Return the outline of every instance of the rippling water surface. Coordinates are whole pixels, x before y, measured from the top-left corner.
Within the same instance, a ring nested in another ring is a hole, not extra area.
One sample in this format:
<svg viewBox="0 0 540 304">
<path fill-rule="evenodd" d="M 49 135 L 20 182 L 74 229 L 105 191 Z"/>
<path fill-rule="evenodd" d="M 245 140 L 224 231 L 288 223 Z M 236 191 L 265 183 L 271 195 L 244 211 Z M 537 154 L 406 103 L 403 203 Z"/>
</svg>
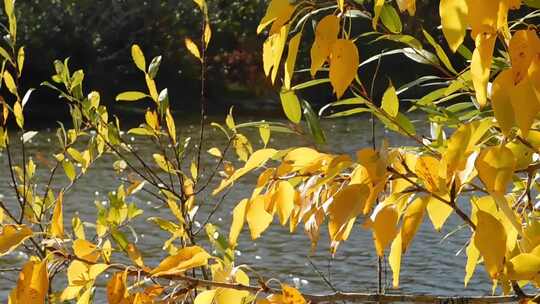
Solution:
<svg viewBox="0 0 540 304">
<path fill-rule="evenodd" d="M 377 288 L 377 259 L 374 252 L 371 234 L 357 223 L 349 240 L 340 246 L 334 260 L 329 256 L 327 232 L 323 230 L 317 251 L 309 257 L 310 242 L 301 229 L 292 235 L 284 228 L 275 224 L 256 241 L 252 243 L 246 230 L 241 235 L 237 253 L 237 263 L 251 265 L 265 277 L 274 277 L 299 287 L 306 292 L 331 292 L 314 268 L 315 267 L 328 278 L 337 289 L 345 291 L 372 292 Z M 435 232 L 426 218 L 409 251 L 403 259 L 400 290 L 395 291 L 388 288 L 388 292 L 408 292 L 447 295 L 484 295 L 490 293 L 491 286 L 482 267 L 478 267 L 474 276 L 467 289 L 463 289 L 464 266 L 466 258 L 462 249 L 470 235 L 467 229 L 462 229 L 443 240 L 445 235 L 459 227 L 463 223 L 453 215 L 440 233 Z M 113 157 L 107 156 L 98 161 L 85 177 L 66 195 L 64 209 L 67 228 L 73 214 L 78 213 L 83 221 L 94 222 L 96 215 L 95 202 L 104 202 L 108 192 L 116 189 L 120 181 L 112 168 Z M 349 119 L 324 121 L 323 126 L 327 132 L 329 143 L 325 149 L 337 153 L 353 153 L 358 149 L 370 145 L 371 127 L 368 115 Z M 132 224 L 137 234 L 137 245 L 143 254 L 147 265 L 155 265 L 166 254 L 161 250 L 162 242 L 168 236 L 151 224 L 145 223 L 142 217 Z M 213 218 L 213 222 L 228 234 L 232 209 L 239 200 L 250 195 L 255 179 L 253 175 L 242 179 L 229 194 Z M 54 131 L 43 130 L 29 143 L 27 154 L 48 156 L 57 152 L 52 144 L 56 141 Z M 155 216 L 170 218 L 169 210 L 163 207 L 152 197 L 141 192 L 132 199 L 146 212 L 144 218 Z M 4 200 L 12 200 L 12 192 L 9 187 L 9 175 L 7 169 L 7 158 L 4 154 L 0 159 L 0 193 Z M 270 145 L 274 147 L 297 146 L 310 144 L 304 139 L 290 135 L 274 134 Z M 14 284 L 16 273 L 5 272 L 0 274 L 0 302 L 4 303 L 8 292 Z M 202 223 L 218 199 L 206 194 L 199 201 L 201 209 L 197 220 Z M 177 128 L 183 137 L 197 137 L 198 131 L 195 122 L 177 121 Z M 226 140 L 219 131 L 209 129 L 205 148 L 225 146 Z M 387 138 L 392 146 L 413 144 L 400 137 L 386 132 L 378 125 L 377 139 Z M 17 266 L 25 259 L 24 255 L 16 252 L 0 259 L 0 268 Z M 133 142 L 143 155 L 151 159 L 150 145 L 126 135 L 126 139 Z M 48 175 L 48 169 L 38 164 L 38 176 L 44 183 Z M 204 165 L 210 167 L 215 166 L 215 160 L 205 155 Z M 260 146 L 256 130 L 248 132 L 250 138 Z M 386 266 L 386 284 L 391 287 L 391 270 Z M 96 303 L 104 302 L 103 293 L 98 291 Z M 460 201 L 462 207 L 468 211 L 468 201 Z M 16 158 L 20 159 L 20 151 L 14 146 Z M 237 122 L 247 121 L 251 118 L 237 118 Z M 135 241 L 134 236 L 129 234 L 130 241 Z M 93 230 L 87 228 L 87 235 Z M 59 179 L 54 182 L 66 182 Z"/>
</svg>

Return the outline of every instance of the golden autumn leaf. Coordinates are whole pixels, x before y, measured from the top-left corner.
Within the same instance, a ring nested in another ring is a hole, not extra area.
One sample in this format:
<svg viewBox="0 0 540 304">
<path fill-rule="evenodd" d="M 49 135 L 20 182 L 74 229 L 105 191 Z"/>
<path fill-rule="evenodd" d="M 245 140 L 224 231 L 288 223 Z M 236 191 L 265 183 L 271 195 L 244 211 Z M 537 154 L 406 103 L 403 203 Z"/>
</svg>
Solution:
<svg viewBox="0 0 540 304">
<path fill-rule="evenodd" d="M 537 88 L 539 84 L 533 83 L 531 77 L 525 77 L 524 79 L 512 88 L 510 88 L 510 99 L 514 109 L 519 109 L 514 112 L 516 123 L 524 136 L 527 136 L 538 112 L 540 112 L 540 104 L 537 95 Z"/>
<path fill-rule="evenodd" d="M 359 64 L 359 56 L 357 47 L 352 40 L 344 39 L 338 39 L 333 45 L 331 49 L 330 62 L 330 69 L 329 76 L 330 80 L 338 99 L 342 96 L 352 82 L 356 77 Z"/>
<path fill-rule="evenodd" d="M 229 243 L 232 248 L 236 247 L 238 238 L 242 229 L 244 225 L 245 221 L 248 199 L 242 199 L 238 204 L 233 211 L 233 218 L 229 234 Z"/>
<path fill-rule="evenodd" d="M 416 166 L 414 170 L 416 174 L 423 182 L 428 191 L 432 193 L 446 193 L 447 191 L 444 178 L 441 175 L 441 161 L 433 156 L 426 155 L 426 156 L 420 156 L 416 162 Z"/>
<path fill-rule="evenodd" d="M 307 302 L 300 292 L 297 289 L 290 286 L 286 284 L 281 284 L 282 290 L 282 295 L 281 299 L 283 304 L 306 304 Z"/>
<path fill-rule="evenodd" d="M 36 261 L 30 261 L 25 264 L 19 276 L 16 287 L 12 294 L 11 300 L 16 303 L 11 304 L 21 304 L 25 303 L 32 304 L 44 304 L 48 295 L 49 282 L 46 259 L 40 262 Z"/>
<path fill-rule="evenodd" d="M 194 304 L 212 304 L 214 300 L 216 294 L 216 290 L 206 290 L 204 291 L 199 293 L 195 299 L 194 302 Z"/>
<path fill-rule="evenodd" d="M 504 228 L 500 221 L 490 214 L 480 210 L 477 213 L 478 221 L 477 228 L 474 234 L 474 244 L 475 246 L 483 257 L 485 266 L 488 273 L 492 279 L 496 279 L 503 269 L 506 250 L 506 233 Z"/>
<path fill-rule="evenodd" d="M 436 231 L 440 231 L 442 227 L 448 218 L 453 212 L 453 208 L 447 204 L 443 202 L 438 199 L 431 197 L 427 205 L 427 209 L 428 215 Z"/>
<path fill-rule="evenodd" d="M 0 234 L 0 256 L 6 255 L 16 249 L 20 244 L 33 235 L 33 231 L 25 225 L 18 226 L 16 225 L 4 225 L 1 233 Z"/>
<path fill-rule="evenodd" d="M 285 62 L 284 85 L 285 89 L 290 90 L 291 88 L 291 84 L 297 57 L 302 35 L 301 32 L 297 34 L 290 40 L 288 48 L 288 54 Z"/>
<path fill-rule="evenodd" d="M 130 243 L 126 248 L 127 253 L 130 259 L 139 267 L 144 268 L 144 262 L 141 254 L 137 247 L 134 244 Z"/>
<path fill-rule="evenodd" d="M 401 230 L 402 247 L 402 251 L 405 252 L 419 228 L 423 220 L 425 214 L 426 208 L 431 198 L 427 196 L 423 197 L 420 197 L 414 200 L 407 208 L 404 214 L 403 218 L 403 222 Z"/>
<path fill-rule="evenodd" d="M 272 84 L 274 83 L 279 69 L 281 60 L 287 39 L 289 28 L 288 26 L 284 25 L 275 33 L 269 36 L 263 44 L 263 66 L 266 77 L 267 76 L 271 75 Z"/>
<path fill-rule="evenodd" d="M 255 151 L 249 158 L 243 167 L 237 170 L 216 189 L 213 191 L 213 195 L 215 195 L 233 183 L 238 179 L 251 171 L 261 166 L 273 156 L 278 150 L 272 149 L 260 149 L 262 150 Z"/>
<path fill-rule="evenodd" d="M 191 54 L 199 60 L 202 61 L 202 59 L 201 54 L 197 45 L 189 38 L 185 38 L 184 42 L 186 47 Z"/>
<path fill-rule="evenodd" d="M 315 32 L 315 40 L 311 48 L 310 54 L 311 56 L 311 63 L 310 72 L 312 77 L 314 77 L 316 73 L 322 66 L 326 61 L 326 59 L 330 56 L 334 42 L 337 40 L 339 31 L 339 21 L 338 17 L 331 15 L 327 15 L 322 19 L 318 22 Z"/>
<path fill-rule="evenodd" d="M 509 280 L 532 280 L 537 276 L 540 271 L 540 257 L 534 254 L 528 253 L 521 253 L 514 257 L 509 260 L 506 264 L 506 274 Z"/>
<path fill-rule="evenodd" d="M 367 223 L 367 226 L 372 229 L 376 252 L 378 256 L 382 257 L 386 248 L 387 248 L 397 235 L 398 229 L 397 227 L 399 216 L 398 212 L 395 205 L 389 205 L 383 206 L 379 205 L 375 210 L 371 218 L 370 222 Z"/>
<path fill-rule="evenodd" d="M 399 280 L 401 267 L 402 253 L 402 232 L 399 232 L 393 242 L 392 241 L 390 253 L 388 259 L 389 264 L 393 274 L 393 281 L 392 285 L 394 289 L 399 287 Z"/>
<path fill-rule="evenodd" d="M 106 287 L 107 299 L 109 304 L 120 304 L 125 298 L 127 294 L 126 279 L 126 272 L 116 272 L 108 282 Z"/>
<path fill-rule="evenodd" d="M 511 100 L 510 92 L 514 87 L 512 70 L 508 69 L 501 72 L 494 80 L 492 86 L 492 106 L 494 113 L 496 119 L 502 132 L 506 135 L 508 135 L 511 129 L 516 125 L 515 112 Z"/>
<path fill-rule="evenodd" d="M 142 71 L 142 72 L 146 72 L 146 61 L 143 53 L 140 47 L 136 44 L 133 44 L 131 48 L 131 52 L 132 58 L 138 69 Z"/>
<path fill-rule="evenodd" d="M 201 266 L 207 265 L 208 259 L 212 257 L 202 248 L 198 246 L 193 246 L 180 249 L 175 255 L 170 256 L 166 258 L 155 268 L 149 273 L 153 276 L 160 276 L 178 274 L 190 269 Z"/>
<path fill-rule="evenodd" d="M 336 241 L 342 241 L 346 239 L 343 235 L 350 220 L 362 213 L 367 200 L 370 194 L 370 190 L 368 186 L 364 184 L 351 184 L 353 185 L 348 185 L 335 194 L 331 200 L 327 210 L 329 219 L 328 227 L 331 240 Z"/>
<path fill-rule="evenodd" d="M 265 15 L 260 22 L 257 28 L 257 34 L 261 33 L 267 26 L 273 23 L 272 27 L 270 31 L 270 35 L 276 33 L 278 29 L 288 22 L 295 10 L 296 6 L 291 4 L 290 0 L 272 0 L 268 6 Z"/>
<path fill-rule="evenodd" d="M 247 207 L 246 218 L 251 234 L 252 239 L 254 240 L 260 237 L 261 233 L 265 231 L 271 223 L 274 217 L 265 210 L 265 196 L 259 195 L 252 199 L 249 203 Z"/>
<path fill-rule="evenodd" d="M 511 150 L 504 146 L 494 146 L 483 149 L 477 158 L 475 164 L 480 179 L 484 184 L 490 193 L 505 193 L 506 189 L 512 178 L 516 162 L 515 158 Z"/>
<path fill-rule="evenodd" d="M 278 214 L 281 224 L 285 225 L 293 209 L 296 192 L 293 186 L 287 181 L 281 181 L 277 184 L 275 192 L 272 198 Z"/>
<path fill-rule="evenodd" d="M 372 26 L 374 30 L 376 30 L 378 22 L 379 19 L 382 11 L 383 5 L 384 7 L 385 1 L 383 0 L 374 0 L 373 3 L 374 16 L 372 20 Z"/>
<path fill-rule="evenodd" d="M 62 238 L 64 237 L 63 211 L 63 192 L 60 192 L 60 193 L 56 201 L 51 222 L 51 234 L 53 237 Z"/>
<path fill-rule="evenodd" d="M 398 7 L 401 12 L 407 11 L 410 16 L 414 16 L 416 11 L 416 0 L 397 0 Z"/>
<path fill-rule="evenodd" d="M 481 108 L 486 105 L 488 100 L 487 93 L 487 87 L 489 80 L 491 66 L 496 37 L 496 33 L 484 32 L 477 35 L 475 41 L 476 47 L 473 53 L 471 64 L 471 71 L 472 79 L 475 90 L 477 101 Z"/>
<path fill-rule="evenodd" d="M 476 266 L 480 257 L 480 253 L 476 247 L 474 243 L 474 236 L 473 236 L 470 241 L 466 249 L 467 260 L 465 268 L 464 285 L 466 288 L 468 284 L 473 275 L 476 268 Z"/>
<path fill-rule="evenodd" d="M 515 84 L 520 82 L 528 75 L 528 69 L 531 64 L 531 62 L 538 51 L 533 48 L 538 47 L 538 42 L 534 41 L 539 39 L 535 30 L 531 29 L 527 30 L 520 30 L 515 32 L 512 37 L 509 44 L 509 53 L 512 66 L 513 80 Z"/>
<path fill-rule="evenodd" d="M 100 253 L 96 245 L 86 240 L 78 239 L 73 242 L 73 249 L 74 253 L 77 257 L 86 261 L 96 263 L 100 256 Z"/>
</svg>

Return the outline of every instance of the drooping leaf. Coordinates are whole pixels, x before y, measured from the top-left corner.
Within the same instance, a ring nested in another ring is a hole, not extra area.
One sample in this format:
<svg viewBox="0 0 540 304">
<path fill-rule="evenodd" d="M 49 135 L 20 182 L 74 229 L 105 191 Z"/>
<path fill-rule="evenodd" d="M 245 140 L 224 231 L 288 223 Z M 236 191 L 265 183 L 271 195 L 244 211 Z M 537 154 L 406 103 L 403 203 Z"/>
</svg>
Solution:
<svg viewBox="0 0 540 304">
<path fill-rule="evenodd" d="M 454 52 L 456 52 L 458 48 L 462 43 L 465 37 L 468 24 L 468 7 L 467 0 L 440 0 L 439 11 L 441 19 L 441 23 L 444 35 L 449 45 L 450 49 Z"/>
<path fill-rule="evenodd" d="M 331 53 L 333 44 L 337 39 L 338 34 L 339 30 L 339 20 L 336 16 L 332 15 L 327 15 L 322 19 L 318 22 L 315 32 L 315 40 L 311 48 L 311 63 L 310 72 L 312 77 L 314 77 L 316 73 L 322 66 Z"/>
<path fill-rule="evenodd" d="M 0 234 L 0 256 L 6 255 L 18 247 L 22 243 L 27 239 L 33 235 L 33 233 L 31 229 L 25 225 L 20 226 L 14 225 L 4 225 Z"/>
<path fill-rule="evenodd" d="M 300 102 L 297 96 L 294 91 L 283 91 L 280 95 L 282 107 L 288 119 L 292 122 L 296 124 L 300 123 L 302 116 L 302 112 Z"/>
<path fill-rule="evenodd" d="M 475 89 L 477 102 L 482 107 L 486 105 L 487 101 L 487 87 L 489 80 L 491 65 L 496 38 L 496 34 L 486 33 L 480 33 L 476 39 L 476 47 L 473 53 L 471 64 L 471 72 L 473 84 Z M 494 5 L 486 5 L 490 7 Z"/>
<path fill-rule="evenodd" d="M 64 237 L 63 211 L 63 192 L 60 192 L 60 193 L 56 201 L 51 222 L 51 234 L 53 237 L 62 238 Z"/>
<path fill-rule="evenodd" d="M 353 41 L 346 39 L 338 39 L 333 45 L 331 49 L 330 68 L 329 76 L 333 87 L 338 99 L 342 96 L 354 79 L 356 77 L 359 63 L 359 57 L 358 50 Z"/>
<path fill-rule="evenodd" d="M 485 266 L 488 273 L 492 279 L 496 279 L 501 271 L 503 270 L 506 251 L 506 233 L 502 224 L 494 217 L 490 214 L 480 210 L 477 213 L 478 221 L 477 228 L 474 235 L 474 243 L 483 257 Z"/>
<path fill-rule="evenodd" d="M 211 257 L 205 250 L 198 246 L 193 246 L 180 249 L 175 255 L 170 256 L 166 258 L 155 268 L 149 273 L 153 276 L 161 276 L 179 274 L 196 267 L 203 266 L 207 265 L 208 259 Z"/>
<path fill-rule="evenodd" d="M 293 76 L 298 52 L 301 40 L 302 34 L 301 32 L 297 34 L 290 40 L 288 48 L 288 55 L 285 64 L 284 85 L 285 89 L 290 90 L 291 88 L 291 84 Z"/>
</svg>

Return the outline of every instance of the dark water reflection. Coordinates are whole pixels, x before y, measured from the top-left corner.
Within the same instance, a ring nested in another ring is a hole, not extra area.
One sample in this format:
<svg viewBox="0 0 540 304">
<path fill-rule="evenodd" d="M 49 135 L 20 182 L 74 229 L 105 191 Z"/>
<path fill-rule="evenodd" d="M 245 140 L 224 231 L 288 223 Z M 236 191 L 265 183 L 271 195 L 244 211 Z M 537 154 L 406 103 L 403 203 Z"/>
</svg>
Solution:
<svg viewBox="0 0 540 304">
<path fill-rule="evenodd" d="M 429 220 L 425 220 L 406 256 L 402 257 L 401 290 L 387 292 L 409 292 L 448 295 L 484 295 L 490 293 L 491 286 L 482 267 L 478 267 L 476 273 L 467 289 L 463 289 L 464 266 L 466 259 L 464 251 L 456 255 L 465 244 L 470 235 L 466 228 L 441 241 L 442 237 L 460 225 L 461 221 L 452 215 L 440 234 L 434 231 Z M 237 255 L 237 263 L 251 265 L 265 277 L 274 277 L 299 287 L 306 292 L 323 292 L 330 291 L 308 260 L 310 241 L 299 228 L 296 234 L 290 235 L 287 229 L 275 224 L 256 242 L 250 241 L 247 230 L 241 235 Z M 311 259 L 318 269 L 329 278 L 336 288 L 345 291 L 375 292 L 377 283 L 377 259 L 374 252 L 371 234 L 357 223 L 349 240 L 341 245 L 334 259 L 329 258 L 327 232 L 323 229 L 318 249 Z M 100 160 L 65 198 L 65 220 L 67 228 L 73 214 L 78 213 L 84 221 L 94 222 L 96 214 L 94 201 L 105 201 L 107 192 L 115 190 L 119 182 L 111 165 L 113 157 L 107 156 Z M 350 119 L 325 121 L 324 127 L 328 134 L 329 145 L 325 148 L 332 152 L 353 153 L 358 149 L 370 145 L 371 127 L 368 115 Z M 134 222 L 133 227 L 138 233 L 138 246 L 144 254 L 146 264 L 154 266 L 166 254 L 161 250 L 162 242 L 167 235 L 154 226 L 146 223 L 141 218 Z M 239 200 L 249 196 L 255 179 L 251 176 L 238 182 L 214 217 L 214 223 L 228 234 L 232 209 Z M 52 143 L 56 141 L 54 132 L 41 131 L 32 141 L 28 149 L 29 155 L 38 152 L 48 156 L 54 152 Z M 140 192 L 133 200 L 145 210 L 145 217 L 156 216 L 170 218 L 169 212 L 150 196 Z M 273 134 L 271 146 L 276 147 L 295 146 L 309 144 L 306 140 L 289 135 Z M 9 189 L 6 155 L 0 158 L 0 195 L 9 200 L 12 193 Z M 14 285 L 15 273 L 0 273 L 0 300 L 5 303 L 8 291 Z M 377 139 L 387 138 L 392 146 L 413 144 L 378 127 Z M 211 129 L 208 133 L 207 149 L 212 146 L 223 147 L 227 142 L 219 131 Z M 198 218 L 201 223 L 208 212 L 217 200 L 206 193 L 201 200 L 201 211 Z M 14 253 L 2 258 L 0 268 L 17 265 L 25 258 L 21 253 Z M 197 126 L 179 121 L 177 128 L 183 137 L 197 135 Z M 147 149 L 151 146 L 134 142 L 144 155 L 150 156 L 153 151 Z M 46 178 L 47 170 L 38 168 L 38 175 L 42 181 Z M 203 165 L 214 166 L 215 160 L 205 156 Z M 259 141 L 256 129 L 248 132 L 255 143 Z M 104 301 L 104 292 L 98 292 L 96 304 Z M 391 286 L 391 272 L 388 266 L 386 283 Z M 469 202 L 460 201 L 465 210 Z M 237 118 L 237 122 L 250 120 Z M 87 228 L 87 234 L 91 234 L 92 229 Z M 129 141 L 136 139 L 126 136 Z"/>
</svg>

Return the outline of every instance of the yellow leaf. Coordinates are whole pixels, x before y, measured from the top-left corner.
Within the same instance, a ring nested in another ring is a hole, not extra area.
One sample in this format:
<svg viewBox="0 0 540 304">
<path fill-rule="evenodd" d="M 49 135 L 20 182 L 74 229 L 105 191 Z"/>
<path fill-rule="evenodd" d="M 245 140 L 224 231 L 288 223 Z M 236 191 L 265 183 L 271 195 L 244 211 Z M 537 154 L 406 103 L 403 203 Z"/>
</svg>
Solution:
<svg viewBox="0 0 540 304">
<path fill-rule="evenodd" d="M 328 15 L 321 19 L 316 27 L 315 36 L 315 40 L 311 48 L 310 54 L 311 56 L 311 63 L 310 72 L 312 77 L 314 77 L 316 73 L 322 66 L 325 62 L 328 57 L 331 53 L 333 44 L 337 39 L 339 31 L 339 20 L 337 16 L 332 15 Z"/>
<path fill-rule="evenodd" d="M 265 147 L 268 145 L 270 139 L 271 133 L 270 126 L 267 124 L 263 124 L 258 127 L 260 137 Z"/>
<path fill-rule="evenodd" d="M 151 78 L 149 74 L 145 74 L 145 79 L 149 93 L 154 102 L 158 103 L 159 97 L 156 86 L 155 81 Z"/>
<path fill-rule="evenodd" d="M 515 84 L 520 82 L 527 76 L 529 67 L 534 56 L 538 51 L 533 48 L 537 46 L 534 40 L 538 39 L 535 29 L 530 29 L 528 30 L 520 30 L 515 32 L 512 37 L 509 44 L 509 51 L 514 79 L 513 80 Z"/>
<path fill-rule="evenodd" d="M 416 0 L 399 0 L 395 1 L 397 2 L 399 9 L 402 12 L 406 10 L 407 10 L 410 16 L 414 16 L 416 11 Z"/>
<path fill-rule="evenodd" d="M 268 213 L 265 209 L 265 205 L 264 196 L 259 195 L 250 201 L 247 207 L 246 218 L 251 234 L 252 239 L 254 240 L 260 237 L 261 233 L 265 231 L 271 223 L 273 219 L 272 215 Z"/>
<path fill-rule="evenodd" d="M 330 64 L 330 70 L 329 74 L 330 80 L 338 99 L 342 96 L 352 82 L 356 78 L 359 62 L 359 56 L 357 47 L 352 40 L 344 39 L 338 39 L 333 45 L 331 49 Z"/>
<path fill-rule="evenodd" d="M 537 96 L 537 93 L 534 86 L 539 84 L 534 84 L 528 76 L 510 90 L 510 97 L 513 108 L 518 110 L 514 111 L 516 123 L 524 136 L 527 136 L 534 121 L 540 109 L 540 103 Z"/>
<path fill-rule="evenodd" d="M 467 260 L 465 268 L 464 286 L 467 287 L 468 284 L 473 275 L 476 268 L 477 263 L 480 257 L 480 253 L 474 244 L 474 236 L 473 236 L 466 249 Z"/>
<path fill-rule="evenodd" d="M 138 69 L 145 73 L 146 70 L 146 61 L 143 53 L 140 47 L 136 44 L 133 44 L 131 48 L 131 52 L 132 58 Z"/>
<path fill-rule="evenodd" d="M 10 73 L 8 72 L 10 71 L 5 70 L 3 76 L 4 81 L 8 89 L 13 95 L 17 95 L 17 87 L 15 83 L 14 79 Z"/>
<path fill-rule="evenodd" d="M 16 101 L 13 107 L 13 112 L 16 119 L 16 122 L 19 127 L 20 128 L 22 129 L 24 125 L 24 120 L 23 109 L 20 102 Z"/>
<path fill-rule="evenodd" d="M 388 258 L 390 267 L 392 271 L 393 275 L 393 288 L 399 288 L 399 281 L 401 264 L 402 254 L 402 233 L 398 233 L 398 234 L 391 244 L 391 249 L 390 254 Z"/>
<path fill-rule="evenodd" d="M 442 227 L 448 218 L 453 212 L 453 208 L 447 204 L 437 199 L 432 197 L 428 202 L 427 209 L 428 215 L 436 231 L 440 231 Z"/>
<path fill-rule="evenodd" d="M 508 69 L 501 72 L 494 80 L 492 86 L 492 106 L 495 117 L 503 133 L 508 136 L 512 127 L 516 125 L 515 116 L 515 112 L 511 102 L 510 93 L 514 86 L 512 73 L 510 69 Z"/>
<path fill-rule="evenodd" d="M 14 298 L 16 299 L 16 303 L 43 304 L 45 303 L 48 293 L 49 283 L 46 259 L 40 262 L 34 261 L 30 261 L 25 264 L 19 276 L 16 287 L 14 291 Z"/>
<path fill-rule="evenodd" d="M 477 36 L 487 32 L 494 34 L 498 28 L 499 13 L 500 5 L 508 0 L 499 0 L 495 1 L 491 0 L 467 0 L 468 14 L 468 21 L 472 29 L 471 36 L 473 39 L 477 39 Z"/>
<path fill-rule="evenodd" d="M 280 66 L 280 64 L 288 34 L 288 26 L 282 26 L 279 31 L 275 33 L 270 35 L 263 45 L 263 66 L 266 76 L 270 75 L 271 71 L 271 77 L 272 83 L 274 83 Z"/>
<path fill-rule="evenodd" d="M 167 129 L 169 133 L 169 135 L 174 145 L 175 143 L 176 145 L 176 128 L 175 124 L 174 119 L 169 109 L 167 109 L 166 112 L 166 121 Z"/>
<path fill-rule="evenodd" d="M 289 21 L 296 8 L 289 0 L 272 0 L 268 6 L 265 15 L 261 21 L 257 28 L 257 34 L 260 34 L 266 27 L 272 23 L 274 23 L 270 31 L 270 35 L 274 34 L 279 28 Z"/>
<path fill-rule="evenodd" d="M 208 259 L 212 257 L 205 251 L 205 250 L 198 246 L 193 246 L 180 249 L 175 255 L 168 257 L 161 262 L 158 266 L 149 273 L 153 276 L 157 276 L 172 275 L 181 273 L 193 268 L 207 265 Z"/>
<path fill-rule="evenodd" d="M 63 192 L 60 192 L 60 193 L 56 201 L 55 207 L 53 212 L 53 216 L 51 222 L 51 234 L 53 237 L 62 238 L 64 237 L 63 211 Z"/>
<path fill-rule="evenodd" d="M 78 216 L 74 216 L 72 219 L 72 228 L 77 239 L 85 239 L 85 233 L 83 224 Z"/>
<path fill-rule="evenodd" d="M 205 12 L 206 10 L 207 5 L 205 0 L 193 0 L 199 7 L 201 10 L 201 11 Z"/>
<path fill-rule="evenodd" d="M 285 304 L 306 304 L 307 302 L 300 292 L 297 289 L 285 284 L 281 284 L 282 290 L 282 303 Z"/>
<path fill-rule="evenodd" d="M 146 93 L 134 91 L 127 91 L 129 92 L 124 92 L 116 96 L 116 101 L 135 101 L 140 100 L 149 96 Z"/>
<path fill-rule="evenodd" d="M 506 265 L 507 269 L 506 268 L 508 279 L 511 280 L 532 280 L 537 276 L 540 271 L 540 257 L 534 254 L 526 253 L 522 253 L 509 260 Z"/>
<path fill-rule="evenodd" d="M 395 89 L 392 83 L 390 83 L 382 98 L 381 108 L 390 116 L 394 118 L 398 115 L 399 111 L 399 102 L 397 94 Z"/>
<path fill-rule="evenodd" d="M 490 214 L 480 210 L 477 212 L 478 222 L 474 237 L 474 244 L 484 259 L 485 268 L 492 279 L 496 279 L 501 271 L 503 270 L 504 262 L 506 251 L 506 233 L 502 224 L 494 217 Z"/>
<path fill-rule="evenodd" d="M 484 184 L 490 193 L 505 193 L 508 185 L 511 180 L 516 163 L 515 158 L 511 150 L 503 146 L 494 146 L 483 149 L 477 158 L 475 164 L 480 179 Z"/>
<path fill-rule="evenodd" d="M 231 225 L 229 236 L 229 243 L 232 248 L 236 247 L 239 234 L 240 234 L 245 222 L 246 213 L 248 201 L 247 199 L 242 199 L 238 204 L 233 211 L 233 219 Z"/>
<path fill-rule="evenodd" d="M 398 231 L 397 227 L 398 219 L 398 213 L 395 205 L 389 205 L 383 206 L 379 205 L 379 209 L 374 211 L 371 221 L 371 227 L 373 231 L 373 236 L 375 244 L 375 248 L 378 256 L 380 257 L 384 256 L 384 252 L 388 245 L 393 241 L 396 236 Z"/>
<path fill-rule="evenodd" d="M 194 161 L 192 161 L 190 167 L 190 172 L 193 179 L 193 180 L 197 180 L 198 176 L 198 167 L 196 162 Z"/>
<path fill-rule="evenodd" d="M 206 47 L 208 47 L 210 41 L 212 37 L 212 30 L 208 22 L 207 24 L 206 22 L 204 34 L 204 39 Z"/>
<path fill-rule="evenodd" d="M 184 42 L 186 47 L 191 54 L 201 61 L 202 61 L 202 59 L 201 54 L 197 45 L 189 38 L 185 38 Z"/>
<path fill-rule="evenodd" d="M 385 2 L 384 0 L 375 0 L 373 1 L 374 5 L 374 16 L 372 20 L 372 26 L 374 30 L 376 30 L 379 18 L 380 18 L 381 12 Z"/>
<path fill-rule="evenodd" d="M 100 252 L 97 250 L 97 246 L 90 242 L 85 240 L 78 239 L 73 242 L 73 250 L 75 255 L 80 259 L 94 263 L 98 260 L 100 256 Z"/>
<path fill-rule="evenodd" d="M 343 236 L 345 228 L 351 219 L 354 218 L 363 212 L 367 200 L 370 194 L 370 190 L 368 186 L 364 184 L 351 184 L 353 185 L 348 185 L 335 194 L 328 208 L 328 214 L 329 220 L 328 224 L 330 237 L 332 241 L 342 241 L 346 239 Z"/>
<path fill-rule="evenodd" d="M 127 253 L 129 257 L 135 264 L 136 265 L 141 268 L 144 268 L 144 262 L 141 254 L 137 247 L 133 244 L 131 242 L 126 248 Z"/>
<path fill-rule="evenodd" d="M 288 48 L 288 55 L 285 64 L 284 85 L 285 89 L 290 90 L 293 75 L 298 52 L 302 34 L 301 31 L 290 40 Z"/>
<path fill-rule="evenodd" d="M 195 299 L 194 302 L 194 304 L 212 304 L 214 300 L 216 294 L 216 290 L 206 290 L 204 291 L 199 293 Z"/>
<path fill-rule="evenodd" d="M 16 225 L 4 225 L 0 234 L 0 256 L 6 255 L 12 251 L 20 245 L 20 244 L 33 235 L 33 231 L 25 225 L 18 226 Z"/>
<path fill-rule="evenodd" d="M 302 116 L 302 111 L 299 99 L 298 98 L 294 91 L 281 91 L 280 96 L 282 107 L 288 119 L 292 122 L 296 124 L 300 123 Z"/>
<path fill-rule="evenodd" d="M 480 33 L 476 38 L 476 47 L 473 53 L 471 64 L 471 73 L 477 101 L 481 107 L 485 106 L 487 102 L 487 87 L 489 80 L 491 65 L 496 38 L 497 36 L 493 33 L 489 33 Z"/>
<path fill-rule="evenodd" d="M 446 192 L 445 181 L 440 175 L 441 161 L 434 157 L 425 155 L 427 156 L 421 156 L 417 161 L 414 170 L 416 174 L 423 182 L 428 191 L 432 193 L 441 193 Z"/>
<path fill-rule="evenodd" d="M 112 277 L 107 284 L 107 298 L 109 304 L 120 304 L 125 298 L 127 293 L 126 280 L 126 272 L 116 272 Z"/>
<path fill-rule="evenodd" d="M 407 208 L 404 215 L 401 233 L 402 243 L 402 250 L 404 253 L 407 249 L 414 236 L 418 230 L 423 220 L 428 202 L 430 201 L 430 197 L 419 197 L 412 202 Z"/>
<path fill-rule="evenodd" d="M 279 181 L 276 187 L 276 190 L 272 198 L 276 207 L 279 218 L 282 225 L 285 225 L 293 209 L 296 192 L 293 186 L 287 181 Z"/>
<path fill-rule="evenodd" d="M 214 147 L 210 149 L 207 152 L 211 155 L 218 158 L 222 158 L 223 157 L 221 152 L 218 148 Z"/>
<path fill-rule="evenodd" d="M 248 160 L 243 167 L 237 170 L 226 180 L 216 189 L 213 191 L 213 195 L 215 195 L 230 185 L 235 181 L 244 175 L 253 170 L 261 166 L 273 156 L 278 150 L 272 149 L 262 149 L 257 151 L 256 151 L 250 156 Z"/>
</svg>

